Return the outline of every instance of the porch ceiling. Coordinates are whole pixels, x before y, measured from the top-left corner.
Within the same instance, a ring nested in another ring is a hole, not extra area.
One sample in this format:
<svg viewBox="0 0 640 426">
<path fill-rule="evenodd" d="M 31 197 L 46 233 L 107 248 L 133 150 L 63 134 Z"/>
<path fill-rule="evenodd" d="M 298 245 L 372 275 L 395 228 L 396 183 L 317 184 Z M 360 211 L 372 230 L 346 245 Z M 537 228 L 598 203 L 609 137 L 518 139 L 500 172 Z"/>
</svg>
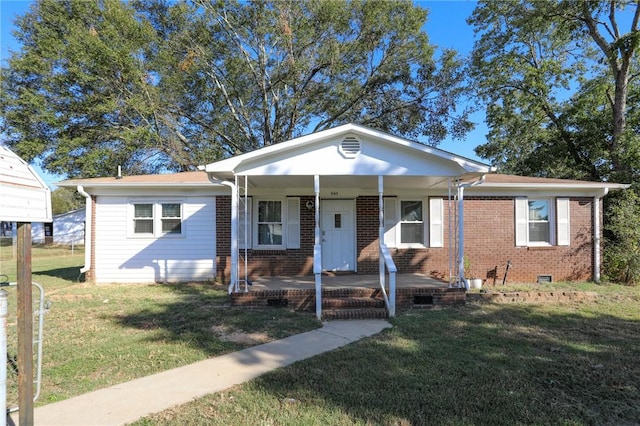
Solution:
<svg viewBox="0 0 640 426">
<path fill-rule="evenodd" d="M 448 177 L 444 176 L 384 176 L 384 185 L 385 189 L 398 188 L 409 189 L 448 188 Z M 249 176 L 248 181 L 250 187 L 263 189 L 270 188 L 313 188 L 314 184 L 314 176 L 295 176 Z M 354 176 L 345 175 L 341 176 L 320 176 L 320 187 L 341 188 L 352 188 L 373 189 L 377 190 L 378 186 L 378 176 Z M 238 179 L 244 179 L 241 175 Z"/>
</svg>

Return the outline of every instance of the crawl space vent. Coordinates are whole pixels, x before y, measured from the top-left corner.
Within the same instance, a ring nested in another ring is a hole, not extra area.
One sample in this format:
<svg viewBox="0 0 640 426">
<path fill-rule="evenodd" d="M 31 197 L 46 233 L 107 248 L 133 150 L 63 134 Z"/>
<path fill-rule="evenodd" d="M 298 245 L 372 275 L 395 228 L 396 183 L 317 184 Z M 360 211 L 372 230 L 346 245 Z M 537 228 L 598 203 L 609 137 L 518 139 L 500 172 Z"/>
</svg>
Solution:
<svg viewBox="0 0 640 426">
<path fill-rule="evenodd" d="M 554 280 L 552 280 L 552 275 L 538 275 L 537 278 L 537 283 L 550 283 Z"/>
<path fill-rule="evenodd" d="M 345 157 L 355 157 L 361 150 L 361 143 L 356 137 L 352 136 L 346 136 L 342 141 L 340 146 L 340 150 Z"/>
</svg>

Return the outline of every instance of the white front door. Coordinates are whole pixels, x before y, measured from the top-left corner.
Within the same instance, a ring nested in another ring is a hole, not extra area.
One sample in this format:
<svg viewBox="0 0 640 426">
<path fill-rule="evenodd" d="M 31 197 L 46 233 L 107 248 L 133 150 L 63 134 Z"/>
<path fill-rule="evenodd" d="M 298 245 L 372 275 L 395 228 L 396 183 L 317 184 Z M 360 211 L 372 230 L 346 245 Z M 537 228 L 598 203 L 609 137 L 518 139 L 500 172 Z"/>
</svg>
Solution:
<svg viewBox="0 0 640 426">
<path fill-rule="evenodd" d="M 322 262 L 323 270 L 330 271 L 355 271 L 355 229 L 354 200 L 321 200 L 321 217 L 320 221 L 322 244 Z"/>
</svg>

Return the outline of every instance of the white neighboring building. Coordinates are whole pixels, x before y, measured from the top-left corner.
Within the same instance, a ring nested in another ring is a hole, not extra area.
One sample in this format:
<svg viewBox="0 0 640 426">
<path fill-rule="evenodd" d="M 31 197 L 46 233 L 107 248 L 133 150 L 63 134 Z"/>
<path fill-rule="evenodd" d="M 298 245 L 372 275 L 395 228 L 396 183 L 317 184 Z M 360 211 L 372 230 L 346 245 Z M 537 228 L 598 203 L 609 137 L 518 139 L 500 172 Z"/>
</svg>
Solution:
<svg viewBox="0 0 640 426">
<path fill-rule="evenodd" d="M 32 223 L 32 243 L 37 244 L 42 244 L 46 242 L 51 242 L 55 244 L 72 245 L 84 245 L 85 241 L 85 224 L 86 212 L 85 208 L 63 213 L 53 216 L 53 222 L 47 223 L 38 222 Z M 11 235 L 15 235 L 15 223 L 13 223 Z"/>
</svg>

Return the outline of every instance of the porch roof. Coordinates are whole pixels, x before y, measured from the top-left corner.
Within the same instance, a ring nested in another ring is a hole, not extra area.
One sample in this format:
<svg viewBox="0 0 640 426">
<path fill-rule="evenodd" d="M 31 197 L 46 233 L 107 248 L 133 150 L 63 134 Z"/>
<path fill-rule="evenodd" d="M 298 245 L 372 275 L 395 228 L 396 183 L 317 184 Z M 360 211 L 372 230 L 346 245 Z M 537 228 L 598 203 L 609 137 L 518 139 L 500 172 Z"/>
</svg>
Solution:
<svg viewBox="0 0 640 426">
<path fill-rule="evenodd" d="M 432 147 L 355 124 L 347 124 L 335 128 L 304 136 L 227 159 L 206 165 L 203 170 L 221 180 L 231 179 L 235 176 L 259 176 L 263 177 L 286 176 L 392 176 L 439 177 L 440 179 L 423 183 L 419 186 L 431 186 L 443 178 L 459 176 L 466 173 L 484 174 L 495 170 L 491 166 Z M 277 182 L 269 182 L 273 186 Z"/>
</svg>

